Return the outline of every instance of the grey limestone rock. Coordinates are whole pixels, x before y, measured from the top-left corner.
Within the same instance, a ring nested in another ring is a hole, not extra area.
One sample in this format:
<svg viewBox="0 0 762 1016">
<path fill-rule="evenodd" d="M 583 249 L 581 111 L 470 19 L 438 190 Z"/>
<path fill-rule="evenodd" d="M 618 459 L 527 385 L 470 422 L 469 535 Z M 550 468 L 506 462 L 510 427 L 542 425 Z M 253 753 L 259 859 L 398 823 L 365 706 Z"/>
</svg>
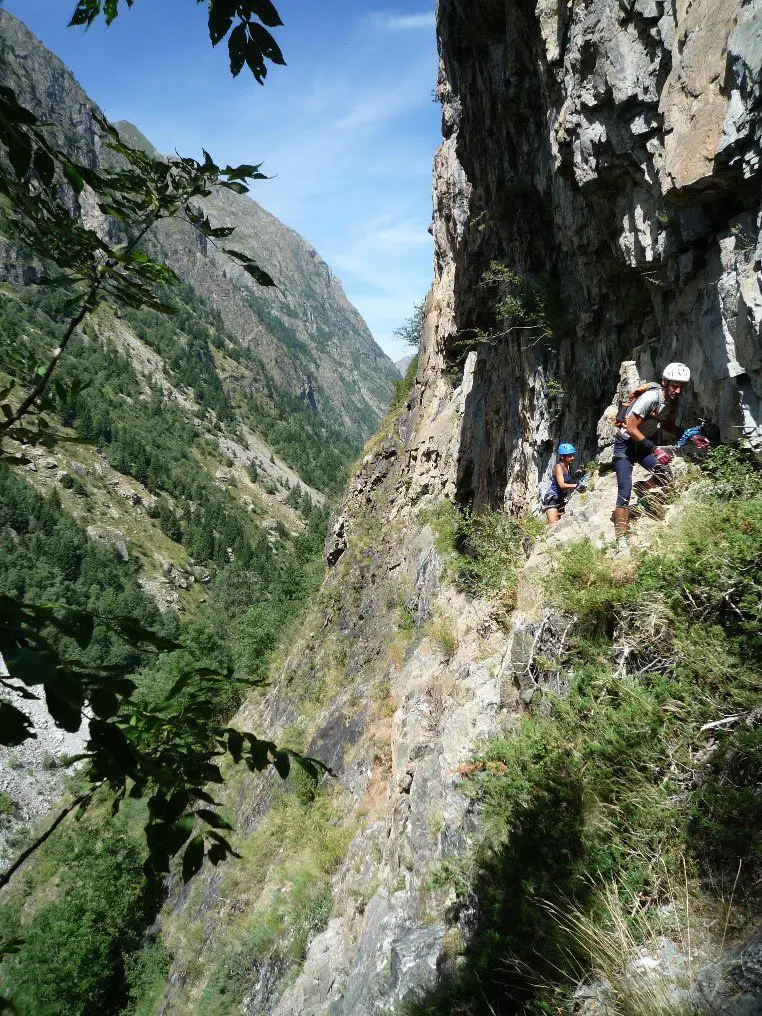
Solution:
<svg viewBox="0 0 762 1016">
<path fill-rule="evenodd" d="M 671 359 L 688 362 L 696 379 L 691 398 L 684 400 L 685 423 L 704 418 L 714 436 L 728 442 L 743 436 L 754 447 L 762 447 L 761 413 L 762 173 L 759 166 L 762 5 L 759 0 L 702 0 L 678 7 L 653 0 L 498 5 L 502 12 L 476 31 L 458 0 L 439 0 L 440 87 L 457 97 L 459 116 L 445 125 L 445 138 L 435 163 L 435 281 L 429 301 L 416 400 L 418 442 L 408 451 L 412 495 L 455 490 L 479 504 L 530 506 L 560 440 L 573 440 L 584 457 L 597 453 L 599 420 L 615 398 L 622 363 L 632 361 L 641 377 L 653 378 Z M 529 343 L 518 330 L 468 350 L 468 334 L 504 328 L 491 309 L 481 276 L 491 260 L 501 261 L 522 278 L 551 281 L 562 313 L 548 338 Z M 521 65 L 510 111 L 495 98 L 504 92 L 504 74 Z M 432 434 L 438 453 L 434 478 L 423 453 Z M 554 402 L 547 393 L 550 378 L 560 384 L 565 394 Z M 489 54 L 500 51 L 503 65 L 494 65 Z"/>
</svg>

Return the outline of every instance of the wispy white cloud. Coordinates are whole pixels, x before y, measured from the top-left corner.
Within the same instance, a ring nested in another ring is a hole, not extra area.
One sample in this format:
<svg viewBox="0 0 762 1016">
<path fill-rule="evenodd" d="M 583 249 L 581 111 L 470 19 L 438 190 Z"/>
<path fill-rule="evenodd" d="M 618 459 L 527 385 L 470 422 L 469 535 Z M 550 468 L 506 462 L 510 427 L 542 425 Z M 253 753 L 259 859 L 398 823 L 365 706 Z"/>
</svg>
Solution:
<svg viewBox="0 0 762 1016">
<path fill-rule="evenodd" d="M 382 228 L 372 229 L 365 235 L 362 242 L 363 246 L 368 247 L 391 249 L 420 245 L 431 246 L 432 241 L 428 231 L 426 223 L 414 221 L 402 221 Z"/>
<path fill-rule="evenodd" d="M 419 13 L 396 15 L 378 15 L 377 24 L 384 29 L 394 31 L 407 31 L 423 29 L 433 29 L 435 24 L 434 13 L 431 11 Z"/>
<path fill-rule="evenodd" d="M 388 88 L 381 94 L 372 93 L 358 96 L 349 106 L 346 112 L 332 124 L 334 129 L 343 130 L 368 125 L 378 126 L 383 120 L 389 120 L 423 105 L 429 101 L 429 96 L 421 93 L 408 76 L 395 87 Z"/>
</svg>

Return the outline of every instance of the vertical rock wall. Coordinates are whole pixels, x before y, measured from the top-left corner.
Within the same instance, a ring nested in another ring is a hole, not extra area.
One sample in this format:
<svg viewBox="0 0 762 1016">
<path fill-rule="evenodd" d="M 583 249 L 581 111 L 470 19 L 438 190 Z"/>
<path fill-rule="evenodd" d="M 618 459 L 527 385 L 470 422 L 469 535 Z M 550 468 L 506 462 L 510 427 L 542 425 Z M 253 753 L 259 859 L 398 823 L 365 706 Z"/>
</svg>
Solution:
<svg viewBox="0 0 762 1016">
<path fill-rule="evenodd" d="M 440 73 L 437 92 L 443 107 L 443 143 L 435 159 L 435 272 L 417 392 L 417 424 L 408 449 L 414 497 L 437 487 L 480 503 L 525 505 L 548 468 L 555 443 L 572 439 L 588 457 L 596 454 L 595 423 L 615 390 L 621 360 L 635 359 L 642 377 L 654 377 L 669 360 L 686 360 L 696 381 L 685 415 L 703 417 L 724 443 L 743 437 L 762 449 L 762 297 L 761 282 L 762 2 L 734 0 L 491 0 L 475 5 L 459 0 L 439 0 Z M 494 294 L 482 282 L 484 272 L 495 259 L 541 288 L 556 305 L 551 336 L 539 340 L 517 329 L 488 343 L 472 341 L 476 329 L 495 332 Z M 445 406 L 453 415 L 447 428 L 441 418 Z"/>
</svg>

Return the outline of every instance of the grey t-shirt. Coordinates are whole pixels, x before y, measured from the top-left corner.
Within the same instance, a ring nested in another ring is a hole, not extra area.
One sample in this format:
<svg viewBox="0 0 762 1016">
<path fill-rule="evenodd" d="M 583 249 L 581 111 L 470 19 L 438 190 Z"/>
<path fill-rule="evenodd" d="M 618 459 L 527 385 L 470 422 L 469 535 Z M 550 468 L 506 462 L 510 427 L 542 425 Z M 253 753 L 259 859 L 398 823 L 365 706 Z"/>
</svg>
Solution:
<svg viewBox="0 0 762 1016">
<path fill-rule="evenodd" d="M 664 398 L 663 389 L 659 387 L 648 390 L 635 401 L 626 414 L 628 418 L 633 413 L 642 418 L 639 428 L 644 437 L 651 438 L 655 435 L 661 424 L 673 416 L 673 406 Z"/>
</svg>

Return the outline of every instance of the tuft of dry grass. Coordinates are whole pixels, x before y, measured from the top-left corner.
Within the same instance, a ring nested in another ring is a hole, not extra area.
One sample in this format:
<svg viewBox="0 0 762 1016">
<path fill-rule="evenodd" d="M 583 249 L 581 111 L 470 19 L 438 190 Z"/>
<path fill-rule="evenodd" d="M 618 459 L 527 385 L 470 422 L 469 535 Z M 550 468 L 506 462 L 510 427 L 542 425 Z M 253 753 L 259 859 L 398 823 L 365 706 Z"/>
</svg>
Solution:
<svg viewBox="0 0 762 1016">
<path fill-rule="evenodd" d="M 564 973 L 574 981 L 591 986 L 604 1002 L 607 1016 L 694 1016 L 698 1011 L 694 990 L 704 952 L 696 943 L 706 937 L 700 921 L 698 899 L 685 874 L 684 884 L 678 887 L 665 871 L 668 903 L 657 908 L 626 906 L 614 882 L 600 886 L 596 894 L 598 905 L 594 910 L 586 911 L 547 902 L 545 908 L 557 922 L 567 941 L 568 968 Z"/>
<path fill-rule="evenodd" d="M 445 660 L 451 659 L 457 650 L 459 643 L 458 636 L 453 622 L 448 618 L 441 616 L 434 621 L 431 634 L 434 642 Z"/>
</svg>

